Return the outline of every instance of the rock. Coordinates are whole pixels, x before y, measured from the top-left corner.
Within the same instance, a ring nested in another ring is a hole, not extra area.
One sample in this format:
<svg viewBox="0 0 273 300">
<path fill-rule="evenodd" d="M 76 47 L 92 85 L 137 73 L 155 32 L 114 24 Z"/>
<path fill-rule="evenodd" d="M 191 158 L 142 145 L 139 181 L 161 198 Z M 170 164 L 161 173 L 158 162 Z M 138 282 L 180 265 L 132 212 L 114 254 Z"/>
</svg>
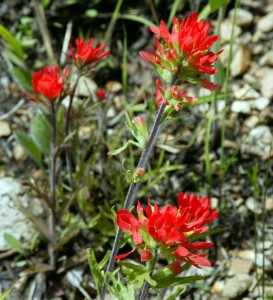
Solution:
<svg viewBox="0 0 273 300">
<path fill-rule="evenodd" d="M 0 251 L 8 250 L 10 247 L 6 242 L 4 238 L 4 234 L 7 233 L 13 235 L 16 239 L 21 240 L 24 244 L 29 245 L 33 238 L 36 233 L 33 223 L 20 211 L 20 206 L 25 208 L 29 210 L 33 215 L 38 215 L 42 214 L 43 210 L 42 206 L 39 200 L 32 197 L 29 194 L 18 180 L 9 177 L 5 177 L 0 179 L 0 247 Z"/>
<path fill-rule="evenodd" d="M 253 198 L 251 197 L 249 197 L 246 201 L 246 205 L 249 210 L 257 214 L 261 214 L 262 212 L 261 206 L 259 202 Z"/>
<path fill-rule="evenodd" d="M 241 88 L 239 89 L 234 92 L 234 96 L 238 99 L 250 99 L 257 98 L 261 95 L 259 93 L 248 84 L 246 84 Z"/>
<path fill-rule="evenodd" d="M 8 122 L 4 121 L 0 121 L 0 137 L 5 137 L 10 135 L 11 134 L 11 130 L 10 125 Z"/>
<path fill-rule="evenodd" d="M 249 273 L 253 266 L 253 262 L 249 260 L 236 258 L 231 262 L 230 270 L 229 270 L 232 275 L 246 274 L 250 274 Z"/>
<path fill-rule="evenodd" d="M 225 100 L 217 100 L 216 103 L 217 111 L 218 113 L 223 111 L 225 107 Z"/>
<path fill-rule="evenodd" d="M 232 30 L 233 25 L 231 20 L 227 19 L 223 21 L 221 25 L 221 38 L 222 42 L 226 42 L 231 40 Z M 240 27 L 236 25 L 235 24 L 234 34 L 235 38 L 239 36 L 241 36 L 240 35 L 242 31 Z"/>
<path fill-rule="evenodd" d="M 237 15 L 237 24 L 240 26 L 247 26 L 251 24 L 253 20 L 253 14 L 250 12 L 246 10 L 239 8 L 237 8 L 236 17 Z M 235 10 L 236 9 L 232 9 L 229 14 L 230 19 L 232 20 L 234 16 Z"/>
<path fill-rule="evenodd" d="M 222 293 L 224 286 L 224 281 L 215 281 L 215 282 L 212 287 L 211 290 L 212 293 Z"/>
<path fill-rule="evenodd" d="M 18 161 L 22 161 L 26 159 L 27 158 L 27 154 L 25 150 L 22 146 L 21 144 L 17 143 L 15 143 L 13 147 L 13 150 L 12 150 L 14 158 Z"/>
<path fill-rule="evenodd" d="M 249 103 L 246 101 L 233 101 L 232 105 L 231 106 L 231 111 L 237 113 L 242 113 L 246 114 L 250 113 L 251 109 Z"/>
<path fill-rule="evenodd" d="M 261 253 L 256 253 L 252 250 L 240 250 L 242 251 L 238 251 L 237 256 L 241 258 L 250 260 L 251 261 L 257 265 L 257 267 L 263 268 L 263 260 L 264 262 L 264 267 L 267 271 L 272 269 L 272 264 L 270 260 L 265 256 Z"/>
<path fill-rule="evenodd" d="M 267 211 L 272 211 L 273 209 L 273 198 L 266 198 L 265 203 L 265 207 Z"/>
<path fill-rule="evenodd" d="M 241 75 L 246 71 L 250 64 L 251 60 L 251 54 L 249 50 L 245 47 L 242 45 L 238 44 L 234 44 L 233 46 L 232 53 L 232 59 L 230 69 L 231 67 L 231 75 L 234 77 Z M 230 46 L 229 44 L 226 45 L 222 47 L 224 51 L 220 57 L 221 60 L 224 65 L 227 66 Z"/>
<path fill-rule="evenodd" d="M 252 128 L 257 125 L 258 121 L 259 121 L 259 117 L 255 115 L 253 115 L 249 117 L 244 121 L 244 126 L 247 126 L 248 128 Z"/>
<path fill-rule="evenodd" d="M 273 66 L 273 50 L 267 52 L 260 58 L 259 63 L 263 66 L 267 65 L 269 66 Z"/>
<path fill-rule="evenodd" d="M 264 49 L 264 45 L 262 44 L 256 44 L 252 49 L 252 54 L 257 55 L 263 54 L 262 53 Z"/>
<path fill-rule="evenodd" d="M 263 67 L 265 68 L 258 69 L 256 76 L 260 79 L 260 85 L 261 83 L 260 89 L 262 96 L 266 97 L 270 99 L 273 97 L 273 84 L 272 86 L 273 78 L 273 69 L 268 67 Z"/>
<path fill-rule="evenodd" d="M 242 144 L 241 151 L 242 154 L 246 153 L 247 154 L 252 154 L 256 155 L 261 156 L 267 155 L 270 151 L 271 147 L 271 143 L 272 137 L 271 131 L 269 127 L 264 125 L 261 125 L 254 128 L 250 131 L 248 136 L 246 138 L 245 143 Z"/>
<path fill-rule="evenodd" d="M 114 93 L 116 93 L 122 90 L 122 84 L 120 82 L 116 81 L 110 81 L 106 83 L 106 88 L 109 92 Z"/>
<path fill-rule="evenodd" d="M 258 99 L 248 101 L 248 104 L 249 102 L 251 108 L 260 111 L 264 110 L 270 103 L 270 100 L 266 97 L 259 97 L 261 98 L 256 98 Z"/>
<path fill-rule="evenodd" d="M 228 297 L 229 298 L 233 298 L 237 297 L 241 295 L 246 291 L 247 291 L 251 284 L 253 280 L 252 276 L 251 276 L 247 274 L 239 274 L 232 278 L 227 280 L 227 281 L 223 289 L 223 295 Z"/>
<path fill-rule="evenodd" d="M 77 95 L 75 96 L 89 97 L 93 95 L 97 89 L 97 86 L 95 82 L 89 78 L 84 76 L 81 76 L 78 83 L 75 94 Z"/>
<path fill-rule="evenodd" d="M 262 31 L 264 32 L 268 32 L 272 30 L 273 28 L 273 12 L 271 12 L 265 16 L 261 18 L 260 19 L 257 24 L 257 28 Z"/>
</svg>

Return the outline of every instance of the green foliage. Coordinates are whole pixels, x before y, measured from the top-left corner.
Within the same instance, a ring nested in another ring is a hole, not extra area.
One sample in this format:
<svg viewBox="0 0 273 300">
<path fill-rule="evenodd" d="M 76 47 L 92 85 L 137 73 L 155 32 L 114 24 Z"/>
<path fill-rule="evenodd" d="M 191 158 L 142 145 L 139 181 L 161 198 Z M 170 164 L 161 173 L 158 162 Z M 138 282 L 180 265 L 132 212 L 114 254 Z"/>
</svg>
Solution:
<svg viewBox="0 0 273 300">
<path fill-rule="evenodd" d="M 113 285 L 111 285 L 108 283 L 107 282 L 107 286 L 112 295 L 113 295 L 119 300 L 135 300 L 134 291 L 134 286 L 131 284 L 127 284 L 127 287 L 123 284 L 121 280 L 119 274 L 117 280 L 113 274 L 109 272 L 108 275 Z"/>
<path fill-rule="evenodd" d="M 174 300 L 179 296 L 185 292 L 186 288 L 186 286 L 181 286 L 183 287 L 179 287 L 174 291 L 176 292 L 173 292 L 170 296 L 165 299 L 167 300 Z"/>
<path fill-rule="evenodd" d="M 0 25 L 0 35 L 5 41 L 7 45 L 8 49 L 9 49 L 16 54 L 19 58 L 24 59 L 25 59 L 25 54 L 22 46 L 20 42 L 15 38 L 13 36 L 3 25 Z"/>
<path fill-rule="evenodd" d="M 199 15 L 199 19 L 205 19 L 209 16 L 208 15 L 218 10 L 220 7 L 228 4 L 230 0 L 209 0 L 209 2 L 203 9 L 200 13 Z"/>
<path fill-rule="evenodd" d="M 104 281 L 104 275 L 102 271 L 102 269 L 109 259 L 111 253 L 108 251 L 105 256 L 101 261 L 100 263 L 97 262 L 94 252 L 92 248 L 90 248 L 86 251 L 88 251 L 88 261 L 89 265 L 93 278 L 95 284 L 99 294 L 101 293 L 102 288 Z"/>
<path fill-rule="evenodd" d="M 30 72 L 26 71 L 23 69 L 19 67 L 13 67 L 10 71 L 16 78 L 25 90 L 27 90 L 30 94 L 32 91 L 31 80 L 31 76 Z"/>
<path fill-rule="evenodd" d="M 15 131 L 15 133 L 18 140 L 21 144 L 27 151 L 30 156 L 35 160 L 37 164 L 41 166 L 42 164 L 42 154 L 40 150 L 32 138 L 26 134 L 22 131 L 20 130 Z"/>
<path fill-rule="evenodd" d="M 30 127 L 30 134 L 33 139 L 35 143 L 38 147 L 40 151 L 48 157 L 50 155 L 51 133 L 52 135 L 51 126 L 48 120 L 45 115 L 41 114 L 38 114 L 32 121 Z"/>
<path fill-rule="evenodd" d="M 6 233 L 4 234 L 4 238 L 7 244 L 12 248 L 22 255 L 25 256 L 25 251 L 21 242 L 16 238 L 13 235 Z"/>
<path fill-rule="evenodd" d="M 2 293 L 1 292 L 0 299 L 1 300 L 7 299 L 6 298 L 13 289 L 14 287 L 14 285 L 12 285 L 9 289 Z"/>
</svg>

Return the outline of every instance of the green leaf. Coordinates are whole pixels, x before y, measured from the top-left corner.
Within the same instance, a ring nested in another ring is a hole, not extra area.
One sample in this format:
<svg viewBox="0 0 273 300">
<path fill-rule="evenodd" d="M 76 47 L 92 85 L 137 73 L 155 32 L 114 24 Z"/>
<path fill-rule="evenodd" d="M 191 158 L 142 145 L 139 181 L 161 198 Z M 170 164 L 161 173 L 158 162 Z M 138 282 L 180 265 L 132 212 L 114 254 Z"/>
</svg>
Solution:
<svg viewBox="0 0 273 300">
<path fill-rule="evenodd" d="M 211 8 L 211 12 L 213 12 L 217 10 L 223 5 L 227 5 L 229 1 L 230 0 L 210 0 L 209 3 L 209 4 Z"/>
<path fill-rule="evenodd" d="M 109 152 L 108 155 L 116 155 L 120 153 L 126 149 L 129 145 L 130 144 L 132 144 L 136 146 L 141 149 L 142 149 L 141 145 L 138 143 L 131 140 L 129 140 L 126 144 L 119 148 L 115 150 Z"/>
<path fill-rule="evenodd" d="M 158 26 L 147 19 L 143 17 L 137 15 L 125 14 L 121 14 L 117 16 L 119 17 L 117 18 L 121 19 L 125 19 L 133 21 L 138 22 L 145 25 L 149 27 L 152 26 L 156 27 Z"/>
<path fill-rule="evenodd" d="M 112 282 L 113 285 L 110 285 L 110 284 L 106 282 L 108 289 L 114 297 L 115 296 L 117 299 L 122 300 L 135 300 L 134 291 L 134 286 L 131 284 L 127 284 L 127 287 L 124 285 L 120 279 L 119 274 L 117 280 L 115 277 L 112 273 L 108 272 L 108 276 Z"/>
<path fill-rule="evenodd" d="M 33 159 L 41 166 L 42 164 L 42 156 L 41 152 L 38 147 L 35 143 L 32 138 L 27 135 L 22 131 L 20 130 L 14 131 L 17 138 L 20 143 L 26 150 Z"/>
<path fill-rule="evenodd" d="M 23 87 L 26 90 L 31 93 L 33 91 L 31 83 L 31 74 L 29 72 L 25 71 L 21 68 L 17 67 L 12 67 L 10 71 L 16 78 Z"/>
<path fill-rule="evenodd" d="M 25 54 L 22 46 L 20 42 L 13 37 L 13 36 L 4 26 L 0 25 L 0 34 L 7 44 L 8 48 L 13 51 L 16 55 L 22 59 L 26 58 L 25 57 Z"/>
<path fill-rule="evenodd" d="M 98 16 L 98 11 L 95 9 L 89 9 L 85 11 L 85 14 L 87 17 L 94 18 Z"/>
<path fill-rule="evenodd" d="M 4 300 L 9 294 L 13 289 L 14 287 L 14 283 L 10 288 L 0 295 L 0 300 Z"/>
<path fill-rule="evenodd" d="M 184 293 L 186 289 L 186 287 L 184 286 L 180 287 L 178 287 L 175 292 L 170 295 L 170 296 L 165 299 L 167 300 L 175 300 L 176 298 L 177 297 Z"/>
<path fill-rule="evenodd" d="M 8 245 L 24 256 L 25 255 L 25 251 L 23 247 L 21 242 L 16 238 L 13 235 L 6 233 L 4 234 L 4 238 Z"/>
<path fill-rule="evenodd" d="M 32 121 L 30 127 L 30 133 L 36 144 L 39 148 L 41 152 L 48 156 L 50 155 L 51 139 L 52 132 L 51 127 L 51 125 L 47 119 L 43 114 L 38 114 Z"/>
<path fill-rule="evenodd" d="M 101 293 L 103 282 L 104 284 L 104 278 L 101 272 L 95 256 L 94 252 L 92 248 L 88 248 L 90 249 L 87 249 L 88 261 L 89 265 L 93 278 L 95 284 L 99 294 Z"/>
</svg>

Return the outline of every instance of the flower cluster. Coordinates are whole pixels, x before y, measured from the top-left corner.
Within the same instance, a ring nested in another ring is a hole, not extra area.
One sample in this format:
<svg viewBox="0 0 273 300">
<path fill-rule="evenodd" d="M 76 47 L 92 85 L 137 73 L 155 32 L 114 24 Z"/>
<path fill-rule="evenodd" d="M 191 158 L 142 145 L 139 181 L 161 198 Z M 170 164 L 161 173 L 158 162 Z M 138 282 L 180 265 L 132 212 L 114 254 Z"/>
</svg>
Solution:
<svg viewBox="0 0 273 300">
<path fill-rule="evenodd" d="M 34 73 L 32 77 L 32 87 L 34 91 L 35 95 L 33 96 L 29 95 L 26 91 L 25 93 L 29 100 L 45 103 L 43 97 L 50 101 L 55 101 L 59 97 L 62 92 L 65 83 L 65 79 L 69 74 L 69 68 L 65 68 L 63 72 L 56 66 L 52 65 L 50 66 L 45 66 L 44 69 Z"/>
<path fill-rule="evenodd" d="M 86 44 L 83 38 L 81 39 L 77 38 L 76 41 L 76 45 L 77 49 L 76 53 L 75 53 L 71 44 L 70 45 L 70 54 L 77 67 L 80 68 L 83 66 L 88 65 L 94 62 L 96 62 L 100 60 L 104 57 L 108 55 L 109 55 L 110 51 L 101 51 L 105 48 L 106 44 L 105 43 L 98 45 L 100 46 L 95 47 L 92 45 L 94 40 L 94 38 L 90 38 L 88 42 Z"/>
<path fill-rule="evenodd" d="M 190 238 L 196 235 L 206 232 L 209 228 L 208 224 L 217 217 L 218 213 L 215 209 L 211 209 L 209 197 L 202 198 L 192 194 L 185 194 L 181 192 L 178 196 L 178 207 L 174 206 L 169 206 L 159 209 L 156 203 L 153 207 L 148 199 L 148 207 L 144 209 L 139 202 L 137 208 L 138 219 L 129 210 L 119 210 L 116 219 L 117 223 L 121 230 L 132 234 L 133 243 L 136 247 L 131 251 L 117 256 L 116 261 L 126 257 L 131 253 L 136 250 L 137 247 L 141 249 L 140 253 L 142 262 L 149 260 L 153 255 L 153 248 L 158 247 L 164 254 L 169 253 L 175 263 L 179 263 L 179 265 L 183 262 L 193 265 L 199 269 L 200 265 L 210 266 L 210 262 L 206 259 L 205 254 L 196 254 L 195 252 L 212 246 L 212 243 L 199 241 L 197 242 L 190 242 Z"/>
<path fill-rule="evenodd" d="M 159 28 L 154 27 L 150 27 L 151 31 L 155 34 L 154 39 L 156 50 L 152 49 L 152 55 L 145 51 L 141 51 L 140 54 L 143 59 L 154 66 L 160 75 L 167 83 L 171 82 L 172 77 L 176 72 L 178 79 L 198 84 L 208 89 L 213 90 L 217 90 L 217 85 L 199 77 L 204 74 L 214 74 L 218 71 L 212 67 L 213 63 L 217 60 L 218 56 L 222 51 L 215 53 L 209 50 L 213 43 L 217 40 L 218 36 L 212 36 L 208 37 L 208 33 L 210 28 L 210 24 L 202 20 L 198 21 L 198 13 L 194 12 L 188 16 L 189 17 L 181 22 L 174 16 L 172 30 L 170 34 L 165 23 L 161 20 Z M 156 36 L 157 35 L 162 37 L 163 41 L 161 44 Z"/>
<path fill-rule="evenodd" d="M 172 106 L 175 111 L 179 111 L 182 104 L 194 101 L 198 99 L 194 97 L 190 97 L 186 96 L 186 90 L 180 92 L 178 86 L 174 86 L 170 87 L 169 88 L 167 84 L 163 89 L 161 82 L 157 79 L 156 82 L 156 93 L 155 93 L 157 100 L 157 108 L 158 108 L 164 103 L 167 105 Z"/>
</svg>

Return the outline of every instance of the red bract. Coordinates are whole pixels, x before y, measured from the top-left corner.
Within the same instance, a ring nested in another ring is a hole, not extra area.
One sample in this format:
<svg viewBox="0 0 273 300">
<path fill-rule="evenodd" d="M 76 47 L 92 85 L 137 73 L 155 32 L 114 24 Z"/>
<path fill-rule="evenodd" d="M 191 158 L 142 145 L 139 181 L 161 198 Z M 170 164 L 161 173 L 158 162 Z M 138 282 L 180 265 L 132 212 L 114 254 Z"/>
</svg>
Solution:
<svg viewBox="0 0 273 300">
<path fill-rule="evenodd" d="M 56 66 L 53 65 L 49 66 L 45 66 L 44 69 L 34 73 L 32 77 L 32 87 L 36 95 L 32 96 L 27 93 L 25 93 L 27 97 L 31 100 L 39 102 L 44 102 L 38 96 L 42 96 L 46 98 L 51 101 L 56 100 L 61 93 L 65 82 L 65 78 L 69 73 L 69 69 L 67 68 L 63 71 L 64 75 L 61 75 L 59 68 Z"/>
<path fill-rule="evenodd" d="M 70 45 L 70 53 L 77 67 L 82 67 L 80 66 L 91 64 L 89 63 L 95 62 L 100 60 L 104 57 L 108 55 L 109 55 L 110 51 L 102 51 L 104 47 L 105 48 L 106 44 L 104 43 L 96 47 L 92 46 L 94 39 L 95 38 L 90 38 L 88 42 L 86 44 L 83 38 L 79 39 L 78 37 L 76 40 L 76 44 L 77 50 L 75 53 L 71 44 Z"/>
<path fill-rule="evenodd" d="M 216 85 L 198 77 L 203 74 L 214 74 L 217 72 L 212 65 L 217 60 L 218 56 L 222 51 L 215 53 L 209 50 L 213 43 L 217 40 L 217 36 L 208 37 L 208 33 L 210 28 L 210 24 L 202 20 L 198 21 L 198 13 L 194 12 L 181 22 L 174 16 L 171 33 L 170 34 L 165 23 L 161 20 L 159 28 L 151 27 L 150 28 L 153 33 L 162 37 L 163 41 L 161 44 L 155 35 L 154 39 L 157 52 L 152 49 L 152 55 L 143 51 L 140 54 L 144 60 L 153 65 L 164 80 L 169 83 L 175 72 L 177 73 L 179 79 L 199 84 L 206 88 L 213 90 L 217 89 Z"/>
<path fill-rule="evenodd" d="M 106 94 L 104 90 L 102 89 L 98 89 L 97 92 L 97 96 L 99 101 L 103 102 L 106 98 Z"/>
<path fill-rule="evenodd" d="M 180 108 L 183 103 L 188 103 L 196 100 L 198 99 L 194 97 L 190 97 L 186 96 L 186 90 L 180 92 L 178 86 L 174 86 L 170 87 L 169 88 L 167 84 L 163 89 L 161 82 L 158 80 L 156 80 L 156 90 L 155 94 L 157 99 L 157 108 L 158 108 L 164 103 L 173 107 L 174 110 L 179 111 Z"/>
<path fill-rule="evenodd" d="M 210 265 L 204 254 L 194 254 L 195 252 L 212 246 L 212 243 L 199 241 L 191 243 L 189 239 L 192 236 L 206 232 L 210 228 L 206 225 L 217 217 L 217 210 L 211 210 L 209 197 L 202 198 L 191 194 L 187 195 L 183 193 L 179 193 L 178 200 L 178 207 L 169 205 L 159 210 L 157 203 L 153 207 L 148 199 L 148 207 L 146 209 L 138 202 L 137 209 L 138 219 L 130 212 L 126 210 L 119 210 L 117 216 L 117 224 L 122 230 L 132 233 L 134 244 L 139 247 L 144 249 L 141 250 L 141 261 L 150 259 L 152 256 L 151 252 L 147 252 L 147 249 L 152 249 L 157 246 L 165 249 L 164 253 L 169 250 L 175 261 L 189 263 L 197 267 L 200 265 Z M 120 259 L 129 255 L 132 251 L 130 253 L 119 255 L 116 259 Z"/>
</svg>

